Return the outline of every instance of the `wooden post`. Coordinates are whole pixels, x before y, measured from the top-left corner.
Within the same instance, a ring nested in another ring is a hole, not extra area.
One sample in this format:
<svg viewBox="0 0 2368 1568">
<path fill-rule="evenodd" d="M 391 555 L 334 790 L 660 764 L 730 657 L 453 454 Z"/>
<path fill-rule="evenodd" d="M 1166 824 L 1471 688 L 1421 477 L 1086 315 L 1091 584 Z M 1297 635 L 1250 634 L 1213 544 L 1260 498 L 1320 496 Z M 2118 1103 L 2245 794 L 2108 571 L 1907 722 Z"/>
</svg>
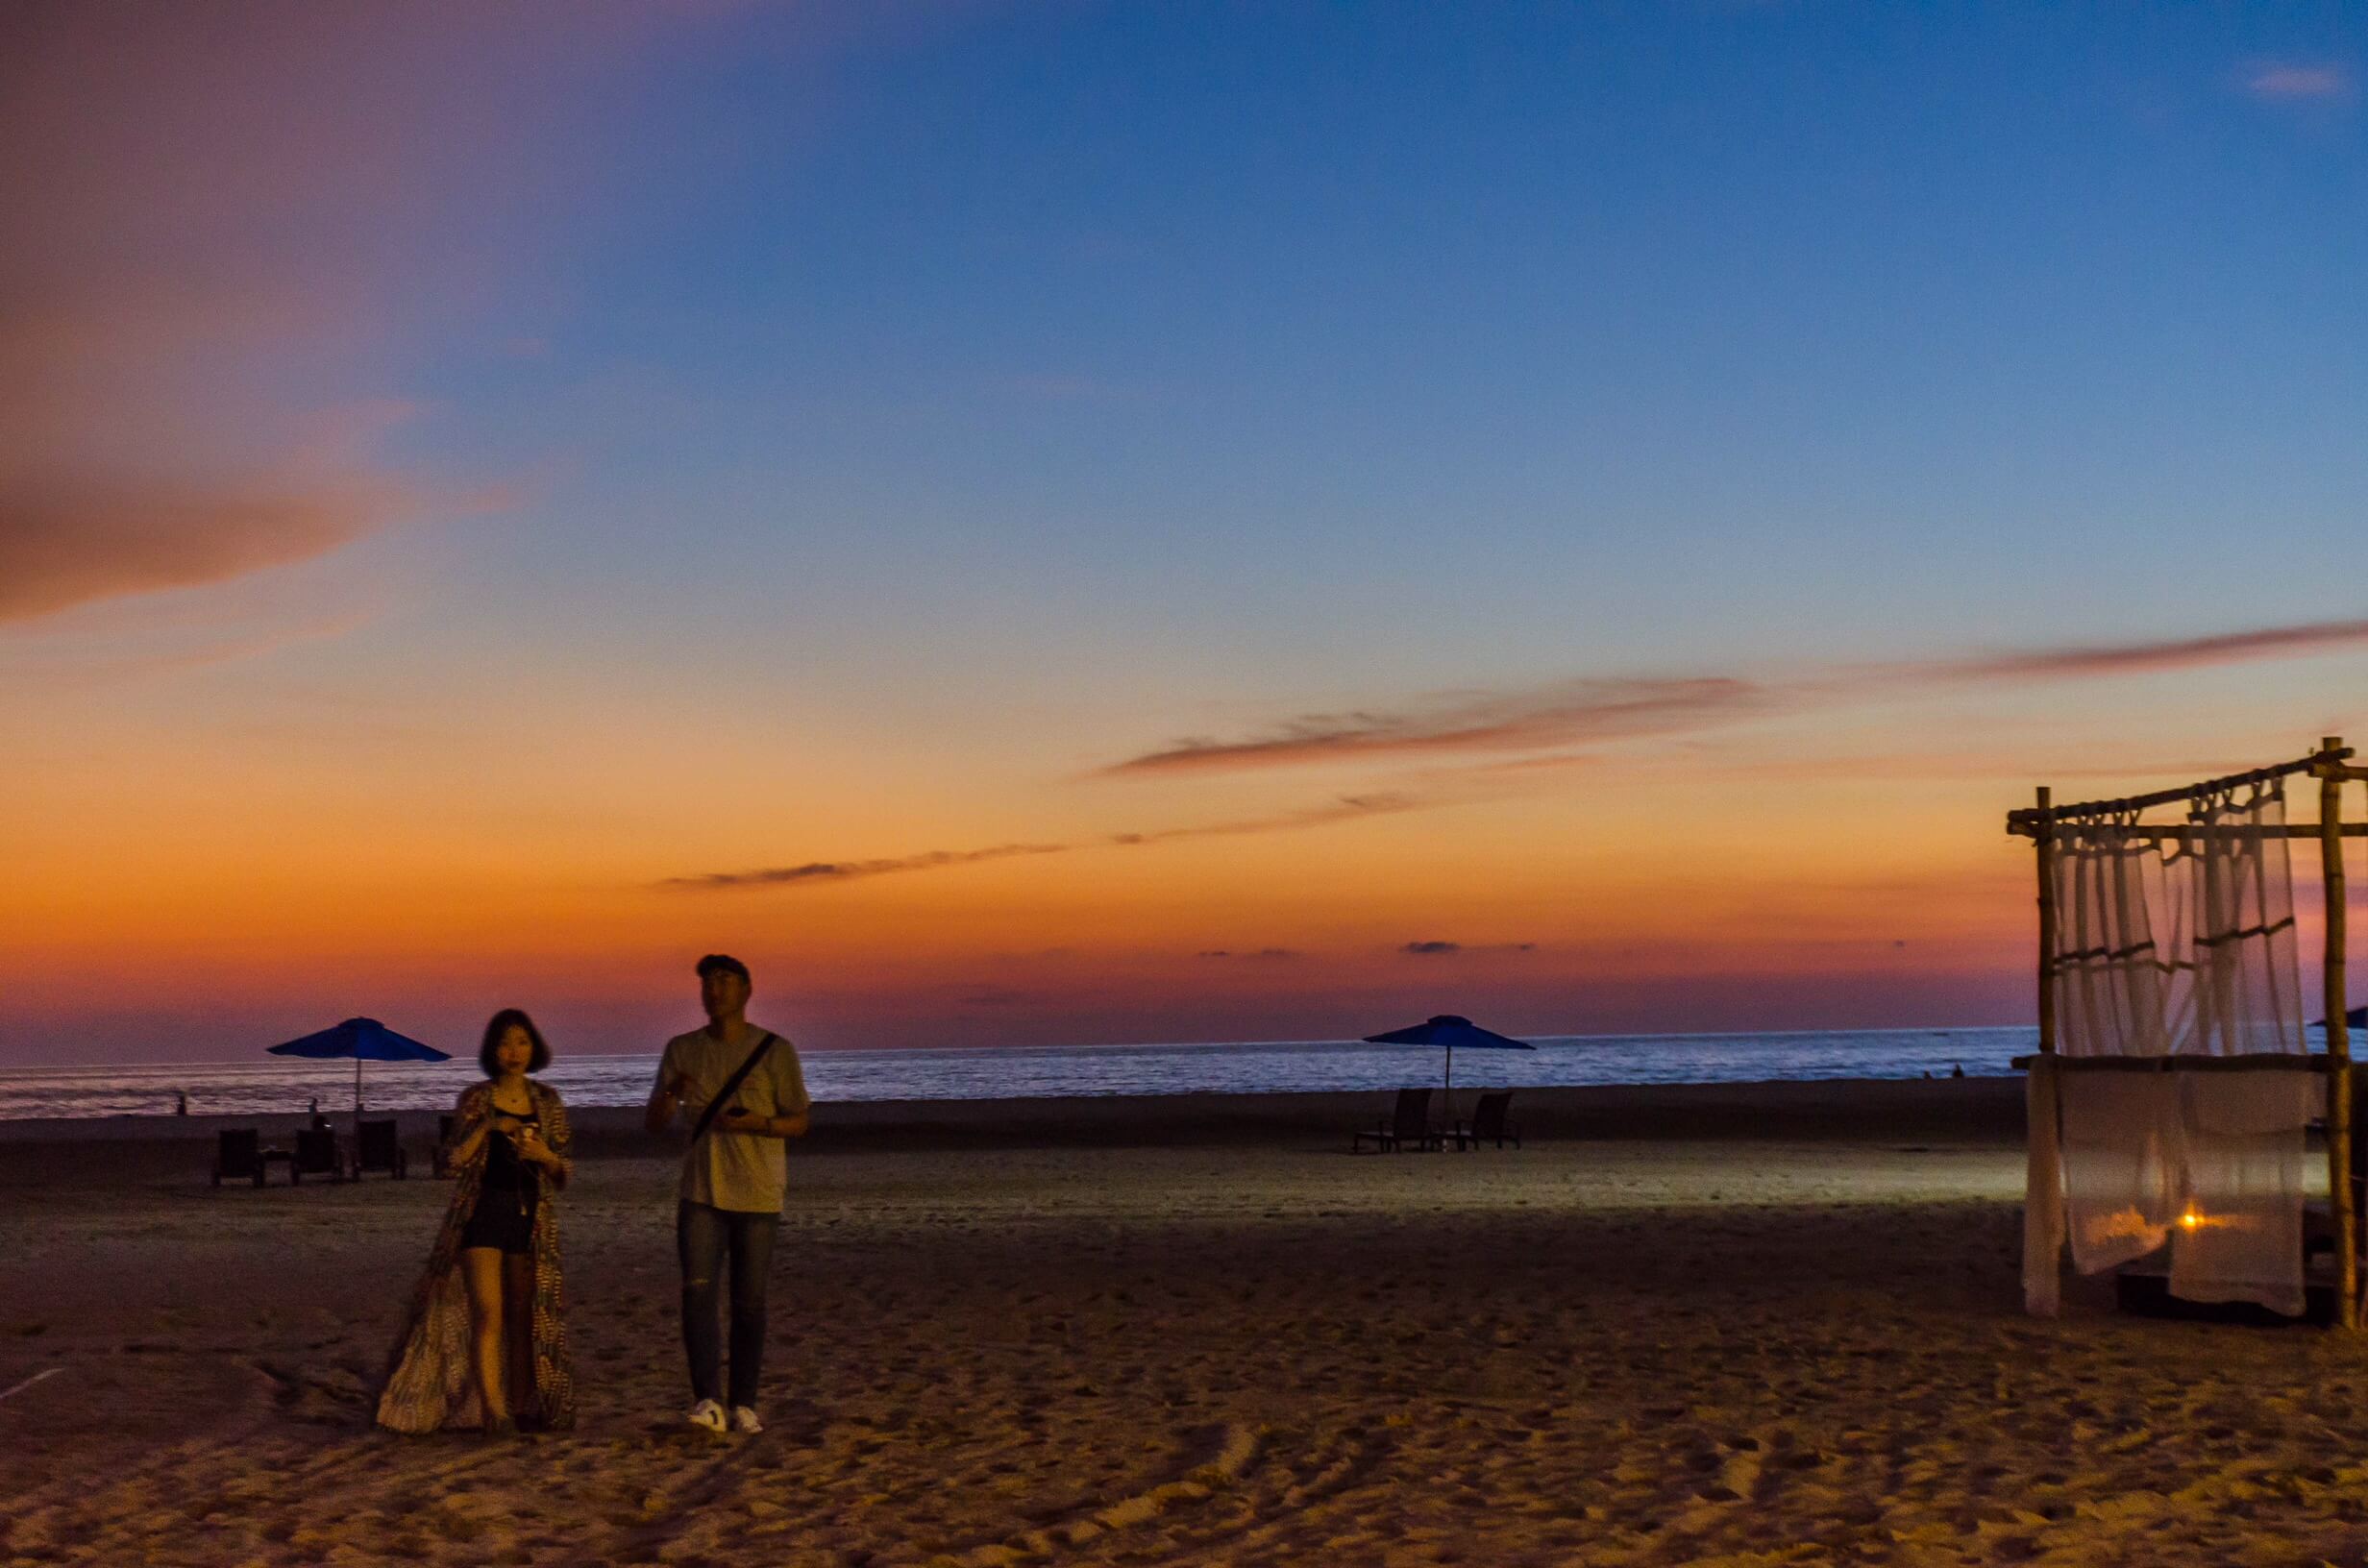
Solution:
<svg viewBox="0 0 2368 1568">
<path fill-rule="evenodd" d="M 2038 1050 L 2051 1055 L 2057 1049 L 2057 1018 L 2054 955 L 2057 944 L 2058 909 L 2051 808 L 2052 789 L 2041 785 L 2035 791 L 2038 817 L 2034 837 L 2036 850 L 2038 922 L 2037 998 Z"/>
<path fill-rule="evenodd" d="M 2347 895 L 2341 825 L 2343 781 L 2331 758 L 2320 781 L 2320 828 L 2325 903 L 2324 996 L 2328 1063 L 2326 1121 L 2331 1217 L 2335 1229 L 2338 1321 L 2345 1330 L 2359 1327 L 2356 1217 L 2352 1179 L 2352 1068 L 2348 1033 L 2346 974 Z M 2340 737 L 2328 737 L 2321 742 L 2324 752 L 2340 751 Z"/>
</svg>

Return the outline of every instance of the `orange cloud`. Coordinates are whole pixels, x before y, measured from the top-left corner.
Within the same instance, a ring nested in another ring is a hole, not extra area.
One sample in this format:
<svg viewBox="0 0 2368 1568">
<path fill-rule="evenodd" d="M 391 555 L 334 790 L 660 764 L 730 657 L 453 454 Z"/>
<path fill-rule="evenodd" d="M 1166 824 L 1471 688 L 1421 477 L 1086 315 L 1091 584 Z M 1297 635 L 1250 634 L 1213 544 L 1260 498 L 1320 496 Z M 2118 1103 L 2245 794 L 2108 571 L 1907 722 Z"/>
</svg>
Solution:
<svg viewBox="0 0 2368 1568">
<path fill-rule="evenodd" d="M 846 881 L 909 871 L 940 869 L 1017 857 L 1063 853 L 1073 846 L 1060 844 L 1009 844 L 970 850 L 938 850 L 904 856 L 847 861 L 816 861 L 792 866 L 733 872 L 722 872 L 665 879 L 659 886 L 710 890 L 789 886 Z"/>
<path fill-rule="evenodd" d="M 1077 843 L 1009 844 L 966 850 L 936 850 L 902 856 L 843 861 L 815 861 L 786 867 L 666 878 L 657 886 L 705 891 L 834 883 L 896 873 L 945 869 L 1018 857 L 1061 854 L 1082 849 L 1137 847 L 1183 840 L 1289 831 L 1453 803 L 1449 798 L 1383 794 L 1342 797 L 1330 803 L 1262 818 L 1122 833 Z"/>
</svg>

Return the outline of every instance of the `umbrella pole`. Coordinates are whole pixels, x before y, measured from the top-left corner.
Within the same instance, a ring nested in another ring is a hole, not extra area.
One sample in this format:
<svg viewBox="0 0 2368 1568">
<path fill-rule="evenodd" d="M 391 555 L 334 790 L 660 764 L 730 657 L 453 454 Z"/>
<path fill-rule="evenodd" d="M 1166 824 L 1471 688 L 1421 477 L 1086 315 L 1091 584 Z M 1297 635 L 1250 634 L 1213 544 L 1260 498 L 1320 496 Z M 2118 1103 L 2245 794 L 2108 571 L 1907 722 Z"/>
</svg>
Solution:
<svg viewBox="0 0 2368 1568">
<path fill-rule="evenodd" d="M 1447 1122 L 1451 1125 L 1456 1121 L 1452 1092 L 1452 1045 L 1445 1047 L 1444 1093 L 1446 1102 Z"/>
</svg>

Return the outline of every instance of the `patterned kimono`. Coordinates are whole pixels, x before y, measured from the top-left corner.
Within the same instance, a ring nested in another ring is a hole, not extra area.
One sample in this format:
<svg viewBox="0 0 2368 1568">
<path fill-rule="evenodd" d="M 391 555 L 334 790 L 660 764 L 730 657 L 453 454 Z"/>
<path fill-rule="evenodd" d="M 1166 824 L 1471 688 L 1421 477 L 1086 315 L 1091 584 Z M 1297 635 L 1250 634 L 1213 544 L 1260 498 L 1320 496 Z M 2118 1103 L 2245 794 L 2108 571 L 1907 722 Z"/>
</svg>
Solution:
<svg viewBox="0 0 2368 1568">
<path fill-rule="evenodd" d="M 484 1414 L 473 1375 L 473 1335 L 468 1295 L 457 1266 L 460 1237 L 478 1203 L 489 1144 L 481 1141 L 477 1153 L 456 1173 L 456 1189 L 392 1352 L 376 1416 L 379 1425 L 404 1433 L 429 1433 L 445 1426 L 481 1427 Z M 532 1220 L 531 1389 L 510 1413 L 523 1423 L 553 1431 L 573 1427 L 575 1397 L 564 1326 L 555 1192 L 572 1175 L 570 1124 L 558 1092 L 538 1082 L 528 1080 L 544 1142 L 563 1162 L 557 1172 L 534 1171 L 541 1185 Z M 490 1082 L 474 1085 L 460 1095 L 449 1147 L 458 1147 L 493 1115 Z"/>
</svg>

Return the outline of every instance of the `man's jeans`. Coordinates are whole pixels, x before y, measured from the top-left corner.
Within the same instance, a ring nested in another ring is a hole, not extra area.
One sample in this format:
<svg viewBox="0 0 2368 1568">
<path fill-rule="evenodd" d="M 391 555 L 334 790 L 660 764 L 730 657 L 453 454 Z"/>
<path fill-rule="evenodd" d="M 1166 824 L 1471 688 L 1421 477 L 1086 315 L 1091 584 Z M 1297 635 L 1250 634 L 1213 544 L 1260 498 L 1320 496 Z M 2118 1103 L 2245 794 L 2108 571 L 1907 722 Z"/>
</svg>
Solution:
<svg viewBox="0 0 2368 1568">
<path fill-rule="evenodd" d="M 678 1250 L 681 1272 L 682 1329 L 695 1400 L 716 1399 L 721 1353 L 718 1314 L 718 1277 L 728 1253 L 730 1262 L 729 1406 L 755 1406 L 766 1331 L 766 1286 L 779 1217 L 778 1213 L 726 1211 L 683 1200 L 678 1210 Z"/>
</svg>

